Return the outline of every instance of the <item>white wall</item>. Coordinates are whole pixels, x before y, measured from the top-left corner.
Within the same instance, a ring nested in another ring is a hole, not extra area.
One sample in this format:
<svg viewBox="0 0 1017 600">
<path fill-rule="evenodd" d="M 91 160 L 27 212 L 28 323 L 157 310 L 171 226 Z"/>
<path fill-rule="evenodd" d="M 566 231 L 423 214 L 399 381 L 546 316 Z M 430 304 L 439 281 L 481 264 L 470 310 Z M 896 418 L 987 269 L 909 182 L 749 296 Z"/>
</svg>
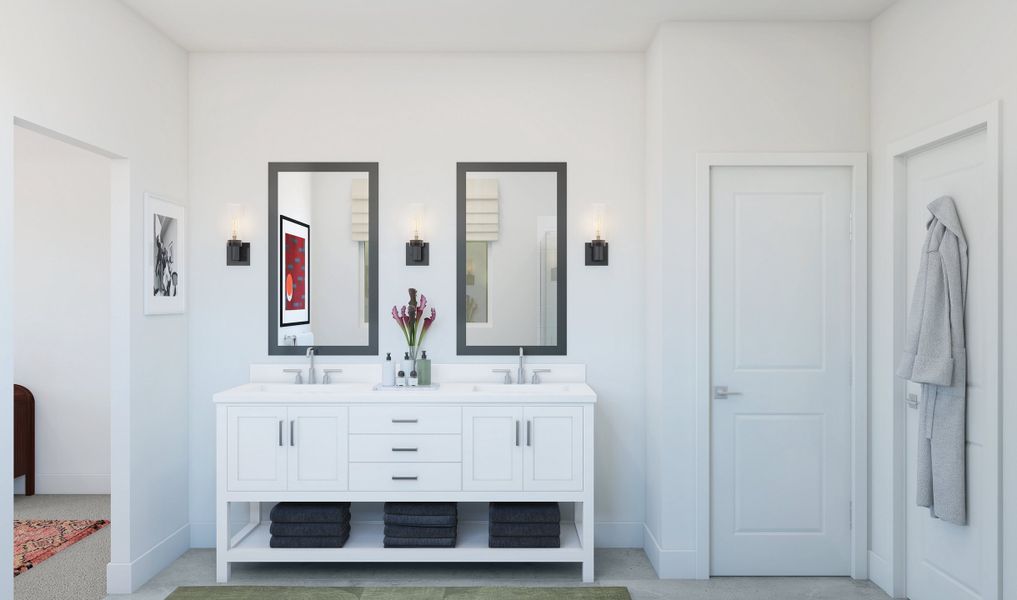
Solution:
<svg viewBox="0 0 1017 600">
<path fill-rule="evenodd" d="M 695 418 L 703 400 L 695 398 L 695 243 L 696 154 L 701 152 L 810 151 L 866 151 L 868 147 L 868 25 L 861 23 L 675 23 L 662 26 L 648 53 L 648 131 L 646 228 L 649 269 L 646 276 L 648 305 L 646 332 L 648 363 L 647 414 L 647 553 L 660 574 L 669 577 L 695 577 L 696 528 L 702 514 L 697 506 Z"/>
<path fill-rule="evenodd" d="M 144 191 L 157 192 L 180 201 L 186 201 L 187 58 L 184 52 L 123 5 L 112 0 L 6 0 L 0 8 L 0 200 L 0 281 L 11 281 L 12 177 L 13 122 L 16 117 L 84 142 L 122 158 L 113 164 L 111 219 L 111 341 L 113 361 L 111 377 L 113 506 L 111 588 L 120 592 L 137 586 L 187 547 L 187 315 L 148 317 L 142 315 L 142 211 Z M 0 285 L 0 389 L 11 389 L 11 287 Z M 0 414 L 7 425 L 0 428 L 0 461 L 10 465 L 10 396 L 0 394 Z M 11 522 L 10 478 L 0 478 L 0 521 Z M 0 597 L 10 597 L 10 575 L 0 578 Z"/>
<path fill-rule="evenodd" d="M 870 212 L 871 274 L 871 469 L 871 551 L 875 564 L 884 564 L 891 558 L 891 417 L 894 356 L 892 352 L 893 311 L 892 296 L 893 279 L 890 262 L 878 258 L 892 255 L 892 215 L 887 144 L 999 99 L 1003 102 L 1002 136 L 1003 260 L 1003 436 L 1003 504 L 1004 598 L 1017 598 L 1017 520 L 1010 518 L 1017 493 L 1017 414 L 1010 391 L 1017 383 L 1017 319 L 1013 310 L 1017 289 L 1017 243 L 1012 233 L 1017 226 L 1011 183 L 1017 178 L 1017 163 L 1011 150 L 1017 147 L 1017 124 L 1011 109 L 1017 101 L 1017 38 L 1014 33 L 1017 22 L 1017 3 L 1010 0 L 938 0 L 934 2 L 902 0 L 874 21 L 871 28 L 872 48 L 872 191 Z M 890 582 L 876 578 L 887 590 Z"/>
<path fill-rule="evenodd" d="M 36 449 L 36 494 L 108 494 L 110 490 L 110 227 L 111 159 L 21 127 L 15 127 L 15 224 L 14 313 L 15 381 L 29 388 L 35 397 Z"/>
<path fill-rule="evenodd" d="M 597 410 L 597 516 L 600 543 L 640 546 L 643 517 L 643 249 L 640 240 L 643 229 L 644 72 L 642 54 L 424 55 L 309 55 L 193 54 L 190 75 L 190 171 L 193 269 L 190 330 L 191 462 L 191 516 L 194 546 L 212 546 L 214 535 L 214 416 L 211 394 L 247 381 L 249 363 L 268 361 L 265 335 L 267 260 L 267 163 L 271 161 L 379 161 L 381 351 L 400 356 L 405 342 L 387 315 L 392 305 L 406 303 L 406 288 L 414 286 L 426 294 L 440 316 L 428 337 L 429 356 L 436 361 L 455 361 L 456 161 L 567 161 L 569 180 L 568 258 L 569 356 L 557 360 L 588 363 L 590 384 L 601 394 Z M 229 231 L 226 203 L 245 202 L 252 249 L 251 268 L 226 268 L 221 249 Z M 612 259 L 610 267 L 584 268 L 582 243 L 589 239 L 592 203 L 609 205 Z M 415 202 L 426 206 L 424 230 L 431 247 L 430 267 L 405 267 L 406 211 Z M 303 357 L 276 357 L 301 363 Z M 335 357 L 330 360 L 380 360 Z"/>
</svg>

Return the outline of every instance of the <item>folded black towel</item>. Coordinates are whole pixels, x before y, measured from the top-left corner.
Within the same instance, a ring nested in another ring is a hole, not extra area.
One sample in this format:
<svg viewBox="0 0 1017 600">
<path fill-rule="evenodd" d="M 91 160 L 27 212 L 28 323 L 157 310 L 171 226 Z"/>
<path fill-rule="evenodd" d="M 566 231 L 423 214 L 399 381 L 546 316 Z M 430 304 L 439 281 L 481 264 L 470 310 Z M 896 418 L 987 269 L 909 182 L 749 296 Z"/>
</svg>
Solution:
<svg viewBox="0 0 1017 600">
<path fill-rule="evenodd" d="M 348 522 L 342 522 L 338 523 L 272 523 L 270 527 L 271 536 L 286 537 L 340 537 L 349 535 L 350 531 L 350 526 Z"/>
<path fill-rule="evenodd" d="M 551 536 L 556 537 L 560 535 L 560 523 L 489 523 L 489 535 L 493 537 L 546 537 Z"/>
<path fill-rule="evenodd" d="M 489 548 L 560 548 L 560 537 L 544 536 L 522 537 L 501 537 L 489 536 Z"/>
<path fill-rule="evenodd" d="M 385 525 L 384 530 L 384 535 L 389 537 L 402 538 L 454 538 L 457 534 L 457 526 L 445 527 L 430 527 L 399 525 Z"/>
<path fill-rule="evenodd" d="M 270 539 L 270 548 L 342 548 L 350 536 L 346 535 L 338 537 L 284 537 L 272 536 Z"/>
<path fill-rule="evenodd" d="M 385 548 L 408 548 L 435 547 L 450 548 L 455 547 L 456 541 L 456 537 L 442 538 L 415 538 L 395 537 L 385 536 L 383 542 Z"/>
<path fill-rule="evenodd" d="M 557 523 L 561 521 L 559 503 L 551 502 L 534 502 L 532 503 L 491 503 L 489 508 L 490 522 L 497 523 Z"/>
<path fill-rule="evenodd" d="M 387 525 L 400 525 L 424 527 L 451 527 L 456 525 L 458 519 L 456 515 L 443 516 L 384 514 L 384 523 Z"/>
<path fill-rule="evenodd" d="M 272 509 L 270 515 L 270 520 L 274 522 L 297 523 L 321 523 L 349 521 L 350 517 L 350 502 L 332 503 L 297 502 L 277 503 Z"/>
<path fill-rule="evenodd" d="M 457 515 L 457 503 L 453 502 L 430 502 L 426 503 L 404 502 L 387 502 L 383 505 L 385 514 L 415 516 L 442 516 Z"/>
</svg>

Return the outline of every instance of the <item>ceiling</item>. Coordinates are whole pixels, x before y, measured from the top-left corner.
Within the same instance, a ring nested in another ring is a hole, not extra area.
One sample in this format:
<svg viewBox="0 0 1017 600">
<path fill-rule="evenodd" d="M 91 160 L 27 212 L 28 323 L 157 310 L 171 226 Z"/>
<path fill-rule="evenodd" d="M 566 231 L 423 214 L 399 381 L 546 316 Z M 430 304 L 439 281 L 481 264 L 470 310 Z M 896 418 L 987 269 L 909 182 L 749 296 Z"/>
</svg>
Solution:
<svg viewBox="0 0 1017 600">
<path fill-rule="evenodd" d="M 778 21 L 785 20 L 871 20 L 895 0 L 121 0 L 189 51 L 318 51 L 383 52 L 445 51 L 455 52 L 514 51 L 640 51 L 646 49 L 659 23 L 674 20 Z"/>
</svg>

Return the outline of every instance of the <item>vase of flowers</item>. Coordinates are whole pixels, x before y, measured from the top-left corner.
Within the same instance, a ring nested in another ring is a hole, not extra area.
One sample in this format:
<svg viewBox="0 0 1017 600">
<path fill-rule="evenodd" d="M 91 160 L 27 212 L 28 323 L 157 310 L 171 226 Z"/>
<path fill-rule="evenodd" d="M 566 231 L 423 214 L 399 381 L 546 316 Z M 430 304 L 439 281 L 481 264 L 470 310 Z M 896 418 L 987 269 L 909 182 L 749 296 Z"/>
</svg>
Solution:
<svg viewBox="0 0 1017 600">
<path fill-rule="evenodd" d="M 399 308 L 393 305 L 392 316 L 402 332 L 407 344 L 407 355 L 411 362 L 411 370 L 415 370 L 417 357 L 424 338 L 436 318 L 436 310 L 431 306 L 429 316 L 425 311 L 429 308 L 426 298 L 423 294 L 419 294 L 419 305 L 417 289 L 409 288 L 409 303 Z"/>
</svg>

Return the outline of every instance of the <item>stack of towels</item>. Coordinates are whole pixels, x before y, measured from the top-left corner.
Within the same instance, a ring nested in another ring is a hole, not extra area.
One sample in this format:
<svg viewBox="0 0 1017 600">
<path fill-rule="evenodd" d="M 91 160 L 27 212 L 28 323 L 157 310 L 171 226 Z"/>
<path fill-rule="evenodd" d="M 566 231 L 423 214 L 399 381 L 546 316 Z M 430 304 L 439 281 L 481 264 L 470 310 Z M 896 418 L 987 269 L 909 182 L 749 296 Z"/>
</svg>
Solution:
<svg viewBox="0 0 1017 600">
<path fill-rule="evenodd" d="M 271 511 L 270 548 L 342 548 L 350 536 L 350 502 L 336 503 L 287 502 L 276 504 Z"/>
<path fill-rule="evenodd" d="M 491 503 L 489 509 L 489 548 L 560 548 L 560 509 L 557 502 L 540 502 L 538 503 Z"/>
<path fill-rule="evenodd" d="M 384 548 L 455 547 L 456 543 L 458 514 L 456 502 L 415 503 L 407 502 L 386 502 L 384 506 Z"/>
</svg>

